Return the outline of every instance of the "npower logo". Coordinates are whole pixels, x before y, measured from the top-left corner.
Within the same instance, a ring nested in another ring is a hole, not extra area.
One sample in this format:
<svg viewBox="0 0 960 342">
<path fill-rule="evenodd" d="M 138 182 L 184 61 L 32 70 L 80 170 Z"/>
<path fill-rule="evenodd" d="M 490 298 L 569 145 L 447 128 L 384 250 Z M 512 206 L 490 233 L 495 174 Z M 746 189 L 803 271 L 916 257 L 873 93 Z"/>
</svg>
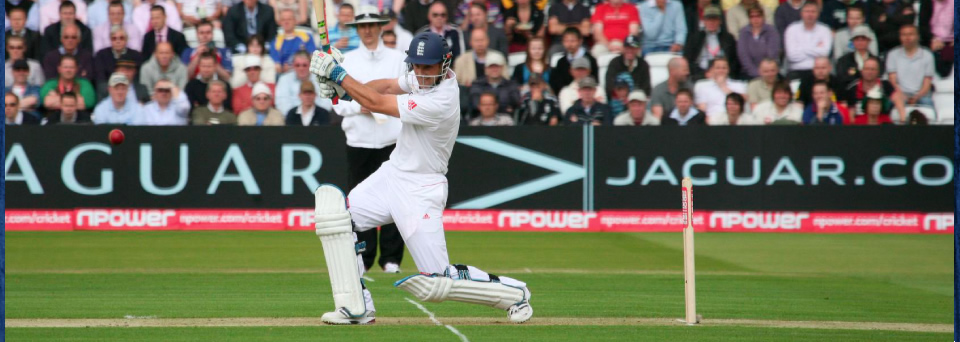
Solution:
<svg viewBox="0 0 960 342">
<path fill-rule="evenodd" d="M 133 210 L 115 209 L 111 210 L 103 209 L 81 209 L 77 211 L 77 227 L 97 227 L 101 225 L 106 225 L 112 227 L 167 227 L 169 222 L 170 217 L 176 216 L 176 210 L 170 210 L 153 209 L 147 210 Z"/>
<path fill-rule="evenodd" d="M 531 228 L 540 229 L 544 228 L 553 229 L 589 229 L 591 222 L 597 218 L 597 213 L 593 212 L 557 211 L 503 211 L 498 214 L 497 223 L 500 228 Z"/>
<path fill-rule="evenodd" d="M 803 221 L 810 218 L 810 212 L 757 212 L 719 211 L 710 213 L 709 224 L 709 228 L 713 229 L 716 228 L 729 229 L 733 228 L 756 229 L 768 229 L 799 230 L 803 225 Z"/>
<path fill-rule="evenodd" d="M 945 231 L 950 230 L 954 228 L 954 214 L 950 213 L 946 213 L 942 214 L 925 214 L 923 220 L 923 231 Z"/>
</svg>

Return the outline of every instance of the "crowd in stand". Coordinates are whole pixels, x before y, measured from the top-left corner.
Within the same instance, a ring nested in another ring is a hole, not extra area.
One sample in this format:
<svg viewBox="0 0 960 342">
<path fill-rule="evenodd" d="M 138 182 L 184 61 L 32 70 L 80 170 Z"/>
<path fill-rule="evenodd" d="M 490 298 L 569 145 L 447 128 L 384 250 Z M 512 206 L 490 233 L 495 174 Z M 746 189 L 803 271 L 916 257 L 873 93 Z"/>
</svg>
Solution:
<svg viewBox="0 0 960 342">
<path fill-rule="evenodd" d="M 415 32 L 432 31 L 445 37 L 454 57 L 452 67 L 460 87 L 462 123 L 479 126 L 545 125 L 834 125 L 925 124 L 932 117 L 920 108 L 934 106 L 935 81 L 953 74 L 954 0 L 643 0 L 639 2 L 620 0 L 326 0 L 330 43 L 344 52 L 371 47 L 358 33 L 359 13 L 373 11 L 383 18 L 381 41 L 372 45 L 405 52 Z M 6 0 L 6 58 L 5 96 L 7 125 L 68 124 L 311 126 L 338 124 L 343 120 L 329 100 L 317 97 L 318 80 L 309 73 L 310 56 L 319 45 L 312 0 Z M 651 56 L 661 56 L 662 65 L 650 66 Z"/>
</svg>

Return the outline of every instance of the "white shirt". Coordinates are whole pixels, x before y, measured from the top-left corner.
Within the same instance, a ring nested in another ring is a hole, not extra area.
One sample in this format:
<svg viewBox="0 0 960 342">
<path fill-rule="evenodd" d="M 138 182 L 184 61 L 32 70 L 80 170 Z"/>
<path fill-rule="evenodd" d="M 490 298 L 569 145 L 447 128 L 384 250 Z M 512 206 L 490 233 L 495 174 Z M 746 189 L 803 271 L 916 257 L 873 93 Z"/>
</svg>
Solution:
<svg viewBox="0 0 960 342">
<path fill-rule="evenodd" d="M 12 122 L 8 119 L 5 119 L 5 124 L 8 125 L 22 125 L 23 121 L 23 112 L 18 110 L 17 114 Z"/>
<path fill-rule="evenodd" d="M 716 115 L 707 117 L 707 124 L 711 126 L 729 126 L 730 122 L 729 117 L 726 111 L 725 111 Z M 742 126 L 757 125 L 758 123 L 755 117 L 749 113 L 741 113 L 741 114 L 736 123 L 736 126 Z"/>
<path fill-rule="evenodd" d="M 371 115 L 362 114 L 360 104 L 355 101 L 341 101 L 332 107 L 338 115 L 343 116 L 342 128 L 346 134 L 348 146 L 360 148 L 379 149 L 395 144 L 400 133 L 401 127 L 401 120 L 397 118 L 378 113 Z M 405 54 L 385 47 L 381 41 L 376 50 L 371 51 L 361 44 L 358 48 L 344 54 L 344 61 L 342 66 L 350 76 L 362 83 L 380 79 L 401 78 L 405 73 Z"/>
<path fill-rule="evenodd" d="M 396 36 L 396 48 L 395 48 L 398 52 L 405 53 L 408 49 L 413 39 L 413 35 L 408 31 L 402 27 L 398 23 L 394 28 L 394 32 Z"/>
<path fill-rule="evenodd" d="M 566 112 L 579 98 L 579 82 L 575 80 L 567 86 L 562 88 L 558 96 L 558 100 L 561 112 L 564 116 Z M 607 103 L 607 96 L 603 87 L 597 87 L 596 89 L 595 98 L 597 102 Z"/>
<path fill-rule="evenodd" d="M 152 126 L 164 126 L 187 125 L 190 107 L 190 102 L 185 94 L 182 90 L 177 97 L 171 100 L 167 107 L 162 110 L 156 102 L 152 101 L 143 106 L 140 117 L 133 119 L 137 125 Z"/>
<path fill-rule="evenodd" d="M 396 146 L 390 157 L 391 164 L 401 171 L 432 174 L 445 174 L 448 170 L 447 166 L 457 137 L 460 124 L 459 88 L 454 71 L 450 71 L 446 79 L 438 86 L 426 93 L 412 93 L 397 96 L 397 103 L 402 125 Z M 404 91 L 410 91 L 410 86 L 406 84 L 408 76 L 397 79 L 400 86 Z"/>
<path fill-rule="evenodd" d="M 802 21 L 798 21 L 788 26 L 785 31 L 784 36 L 784 42 L 789 42 L 789 44 L 785 44 L 785 52 L 786 58 L 789 63 L 789 70 L 812 70 L 816 57 L 828 57 L 833 43 L 833 33 L 829 27 L 821 23 L 817 22 L 812 30 L 807 30 Z"/>
<path fill-rule="evenodd" d="M 800 104 L 794 103 L 789 103 L 783 112 L 778 113 L 775 104 L 771 101 L 765 101 L 757 105 L 752 112 L 757 121 L 757 124 L 768 125 L 779 120 L 784 120 L 793 121 L 798 123 L 802 123 L 803 110 Z"/>
<path fill-rule="evenodd" d="M 302 105 L 297 108 L 297 114 L 301 114 L 301 122 L 304 127 L 309 126 L 314 116 L 316 107 L 312 105 L 309 109 Z"/>
<path fill-rule="evenodd" d="M 694 87 L 695 102 L 698 106 L 701 104 L 706 104 L 706 114 L 708 118 L 715 115 L 725 112 L 725 107 L 727 94 L 723 92 L 714 80 L 710 79 L 698 81 Z M 746 83 L 729 79 L 727 79 L 727 87 L 733 92 L 745 95 L 747 86 Z"/>
</svg>

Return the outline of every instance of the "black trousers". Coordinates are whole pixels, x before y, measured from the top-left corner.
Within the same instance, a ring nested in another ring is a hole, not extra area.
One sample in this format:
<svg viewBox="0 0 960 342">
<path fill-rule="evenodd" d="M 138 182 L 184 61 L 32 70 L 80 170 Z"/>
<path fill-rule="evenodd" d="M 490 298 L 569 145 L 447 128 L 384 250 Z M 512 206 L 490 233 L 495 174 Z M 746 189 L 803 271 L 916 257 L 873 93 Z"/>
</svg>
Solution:
<svg viewBox="0 0 960 342">
<path fill-rule="evenodd" d="M 379 245 L 380 253 L 379 264 L 382 268 L 387 263 L 401 264 L 404 248 L 404 242 L 395 224 L 380 226 L 378 242 L 378 229 L 371 229 L 364 232 L 357 232 L 358 242 L 366 242 L 366 248 L 362 255 L 365 268 L 370 269 L 374 263 Z M 351 190 L 378 169 L 383 162 L 387 161 L 395 146 L 391 145 L 380 149 L 359 148 L 347 146 L 346 154 L 349 172 L 348 176 L 349 188 Z"/>
</svg>

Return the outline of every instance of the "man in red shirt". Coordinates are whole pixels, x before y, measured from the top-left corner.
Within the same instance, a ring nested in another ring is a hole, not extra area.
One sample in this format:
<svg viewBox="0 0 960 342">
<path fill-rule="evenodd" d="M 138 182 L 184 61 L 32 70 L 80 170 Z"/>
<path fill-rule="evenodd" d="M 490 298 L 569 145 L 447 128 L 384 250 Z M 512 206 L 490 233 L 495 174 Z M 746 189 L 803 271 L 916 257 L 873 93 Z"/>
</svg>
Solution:
<svg viewBox="0 0 960 342">
<path fill-rule="evenodd" d="M 591 19 L 595 44 L 590 52 L 594 56 L 598 56 L 613 53 L 620 53 L 622 49 L 623 43 L 627 36 L 639 34 L 640 30 L 640 20 L 638 10 L 634 5 L 625 3 L 625 0 L 610 0 L 597 6 Z"/>
</svg>

